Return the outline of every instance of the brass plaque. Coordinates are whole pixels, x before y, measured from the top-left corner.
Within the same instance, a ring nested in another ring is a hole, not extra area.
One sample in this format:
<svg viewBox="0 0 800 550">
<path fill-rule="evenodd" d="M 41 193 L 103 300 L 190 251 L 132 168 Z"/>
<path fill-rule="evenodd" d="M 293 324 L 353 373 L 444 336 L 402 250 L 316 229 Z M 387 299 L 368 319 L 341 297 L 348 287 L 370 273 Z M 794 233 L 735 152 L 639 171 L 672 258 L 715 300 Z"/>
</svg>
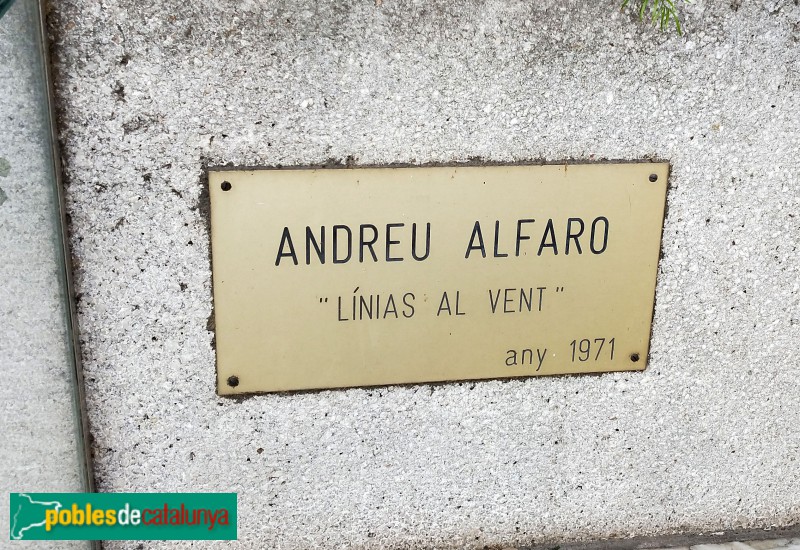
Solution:
<svg viewBox="0 0 800 550">
<path fill-rule="evenodd" d="M 620 164 L 327 169 L 211 170 L 209 174 L 218 392 L 225 395 L 289 390 L 645 369 L 647 359 L 669 167 L 665 162 Z"/>
</svg>

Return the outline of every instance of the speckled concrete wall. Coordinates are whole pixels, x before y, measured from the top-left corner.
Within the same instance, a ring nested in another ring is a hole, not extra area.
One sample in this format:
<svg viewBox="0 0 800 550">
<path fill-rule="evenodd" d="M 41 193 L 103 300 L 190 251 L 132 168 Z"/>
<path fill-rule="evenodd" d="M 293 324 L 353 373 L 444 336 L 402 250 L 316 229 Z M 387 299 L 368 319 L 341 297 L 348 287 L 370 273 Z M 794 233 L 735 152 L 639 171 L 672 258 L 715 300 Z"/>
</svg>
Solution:
<svg viewBox="0 0 800 550">
<path fill-rule="evenodd" d="M 800 524 L 800 350 L 800 171 L 796 158 L 800 147 L 800 7 L 794 1 L 696 2 L 686 8 L 686 37 L 645 28 L 611 1 L 321 2 L 63 0 L 53 4 L 51 23 L 89 405 L 99 486 L 104 490 L 230 490 L 240 493 L 240 548 L 377 548 L 470 547 Z M 208 228 L 202 212 L 203 164 L 306 165 L 335 161 L 364 164 L 464 161 L 473 156 L 493 161 L 664 158 L 673 165 L 649 367 L 646 372 L 268 395 L 233 401 L 215 396 Z M 135 544 L 119 542 L 108 548 L 136 548 Z"/>
<path fill-rule="evenodd" d="M 10 535 L 9 492 L 69 492 L 82 490 L 77 416 L 73 409 L 73 376 L 72 351 L 69 344 L 59 228 L 59 210 L 52 170 L 52 159 L 42 60 L 39 47 L 39 14 L 36 0 L 19 0 L 0 20 L 0 376 L 0 538 L 4 547 L 70 549 L 89 548 L 84 542 L 8 542 Z"/>
</svg>

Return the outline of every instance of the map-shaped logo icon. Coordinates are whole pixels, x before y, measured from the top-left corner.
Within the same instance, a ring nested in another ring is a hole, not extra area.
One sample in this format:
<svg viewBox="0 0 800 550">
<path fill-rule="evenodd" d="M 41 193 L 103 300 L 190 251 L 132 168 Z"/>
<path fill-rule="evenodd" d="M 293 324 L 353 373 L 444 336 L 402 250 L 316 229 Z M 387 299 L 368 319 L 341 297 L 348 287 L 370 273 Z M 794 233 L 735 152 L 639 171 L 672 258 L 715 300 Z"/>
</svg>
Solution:
<svg viewBox="0 0 800 550">
<path fill-rule="evenodd" d="M 46 512 L 49 510 L 59 511 L 62 507 L 62 503 L 57 501 L 43 501 L 35 500 L 25 493 L 11 493 L 10 512 L 11 517 L 10 526 L 10 538 L 13 540 L 23 540 L 27 538 L 37 538 L 35 533 L 45 529 L 46 517 Z"/>
</svg>

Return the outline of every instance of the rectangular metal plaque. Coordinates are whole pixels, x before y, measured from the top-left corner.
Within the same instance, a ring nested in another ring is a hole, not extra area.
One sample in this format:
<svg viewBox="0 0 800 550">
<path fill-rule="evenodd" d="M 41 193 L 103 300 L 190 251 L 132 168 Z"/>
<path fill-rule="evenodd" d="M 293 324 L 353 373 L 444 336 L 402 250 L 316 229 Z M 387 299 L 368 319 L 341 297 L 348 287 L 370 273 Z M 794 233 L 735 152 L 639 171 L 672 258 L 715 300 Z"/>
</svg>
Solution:
<svg viewBox="0 0 800 550">
<path fill-rule="evenodd" d="M 621 164 L 249 170 L 211 170 L 209 174 L 218 392 L 225 395 L 289 390 L 645 369 L 647 359 L 669 167 L 664 163 Z"/>
</svg>

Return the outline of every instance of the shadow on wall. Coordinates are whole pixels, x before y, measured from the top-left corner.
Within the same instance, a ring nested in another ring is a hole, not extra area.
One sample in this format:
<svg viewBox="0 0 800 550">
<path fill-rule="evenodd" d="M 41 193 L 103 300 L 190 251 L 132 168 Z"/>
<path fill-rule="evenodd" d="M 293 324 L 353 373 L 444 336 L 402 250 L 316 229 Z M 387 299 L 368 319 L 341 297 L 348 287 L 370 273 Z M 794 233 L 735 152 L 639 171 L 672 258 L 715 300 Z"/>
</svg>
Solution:
<svg viewBox="0 0 800 550">
<path fill-rule="evenodd" d="M 0 0 L 0 19 L 5 14 L 14 2 L 14 0 Z"/>
</svg>

